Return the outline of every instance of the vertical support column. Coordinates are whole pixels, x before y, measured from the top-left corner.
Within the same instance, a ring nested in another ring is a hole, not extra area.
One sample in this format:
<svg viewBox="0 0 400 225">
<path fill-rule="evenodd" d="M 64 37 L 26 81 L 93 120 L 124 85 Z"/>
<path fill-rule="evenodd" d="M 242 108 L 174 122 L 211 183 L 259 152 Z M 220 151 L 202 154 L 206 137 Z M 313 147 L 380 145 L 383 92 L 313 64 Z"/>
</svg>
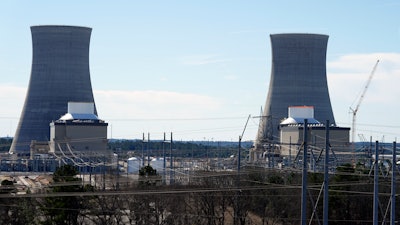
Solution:
<svg viewBox="0 0 400 225">
<path fill-rule="evenodd" d="M 103 174 L 103 192 L 106 188 L 106 180 L 105 182 L 106 178 L 106 171 L 105 171 L 106 169 L 105 156 L 103 156 L 103 172 L 102 170 Z"/>
<path fill-rule="evenodd" d="M 240 168 L 241 164 L 240 166 L 241 152 L 241 141 L 242 137 L 240 135 L 239 137 L 238 148 L 238 152 L 237 167 L 237 171 L 239 175 L 240 171 Z"/>
<path fill-rule="evenodd" d="M 272 159 L 271 160 L 272 164 L 272 168 L 275 168 L 275 160 L 274 162 L 275 155 L 275 143 L 273 143 L 272 146 L 271 151 L 272 149 Z"/>
<path fill-rule="evenodd" d="M 288 167 L 292 166 L 291 165 L 291 159 L 292 161 L 291 156 L 291 148 L 292 144 L 291 139 L 291 135 L 289 138 L 289 154 L 288 163 Z"/>
<path fill-rule="evenodd" d="M 328 225 L 328 217 L 329 203 L 328 205 L 329 197 L 329 192 L 328 194 L 329 188 L 329 158 L 330 144 L 329 140 L 330 138 L 329 134 L 330 126 L 329 120 L 327 120 L 326 123 L 326 127 L 325 146 L 325 152 L 324 171 L 324 191 L 323 210 L 323 225 Z"/>
<path fill-rule="evenodd" d="M 207 141 L 206 145 L 205 143 L 206 158 L 206 171 L 209 171 L 209 151 L 208 147 L 209 145 L 209 141 Z"/>
<path fill-rule="evenodd" d="M 142 167 L 144 167 L 144 163 L 145 159 L 144 154 L 144 147 L 145 135 L 146 134 L 142 133 L 143 134 L 142 141 Z"/>
<path fill-rule="evenodd" d="M 148 133 L 147 146 L 147 156 L 148 166 L 150 166 L 150 147 L 149 149 L 150 141 L 150 133 Z"/>
<path fill-rule="evenodd" d="M 234 207 L 234 214 L 233 223 L 234 225 L 238 225 L 239 223 L 239 205 L 240 191 L 238 190 L 235 194 L 234 201 L 235 206 Z M 237 165 L 237 172 L 236 183 L 236 187 L 239 189 L 240 185 L 240 170 L 241 146 L 241 142 L 242 136 L 239 136 L 238 152 Z"/>
<path fill-rule="evenodd" d="M 394 225 L 395 224 L 396 206 L 396 178 L 397 162 L 396 146 L 396 142 L 393 142 L 392 163 L 392 167 L 391 186 L 391 210 L 390 225 Z"/>
<path fill-rule="evenodd" d="M 374 189 L 373 208 L 373 225 L 378 225 L 378 213 L 379 207 L 378 209 L 379 203 L 378 189 L 379 185 L 378 175 L 379 170 L 378 163 L 379 158 L 378 149 L 378 141 L 376 141 L 375 146 L 375 154 L 374 173 Z"/>
<path fill-rule="evenodd" d="M 301 225 L 306 225 L 307 219 L 306 220 L 307 202 L 307 168 L 307 153 L 308 125 L 308 120 L 306 119 L 304 120 L 303 135 L 303 162 L 302 181 L 302 187 L 301 206 Z"/>
<path fill-rule="evenodd" d="M 117 159 L 116 158 L 117 166 L 116 165 L 117 172 L 117 176 L 116 181 L 117 179 L 116 186 L 116 190 L 119 190 L 119 182 L 120 170 L 119 161 L 119 157 L 120 151 L 117 150 L 117 157 L 116 155 Z"/>
<path fill-rule="evenodd" d="M 267 148 L 268 154 L 267 152 L 268 162 L 268 168 L 272 168 L 271 165 L 271 145 L 273 144 L 268 144 L 268 150 Z"/>
<path fill-rule="evenodd" d="M 162 143 L 163 159 L 163 182 L 165 185 L 166 181 L 166 159 L 165 155 L 166 157 L 165 150 L 166 134 L 164 131 L 163 143 Z"/>
<path fill-rule="evenodd" d="M 372 158 L 372 153 L 373 155 L 372 150 L 373 146 L 372 137 L 372 136 L 370 136 L 370 142 L 368 150 L 368 157 L 370 158 L 369 162 L 370 164 L 368 165 L 372 166 L 373 165 Z"/>
<path fill-rule="evenodd" d="M 173 146 L 172 148 L 173 144 L 173 135 L 171 131 L 170 144 L 170 184 L 173 184 L 173 159 L 172 150 Z"/>
</svg>

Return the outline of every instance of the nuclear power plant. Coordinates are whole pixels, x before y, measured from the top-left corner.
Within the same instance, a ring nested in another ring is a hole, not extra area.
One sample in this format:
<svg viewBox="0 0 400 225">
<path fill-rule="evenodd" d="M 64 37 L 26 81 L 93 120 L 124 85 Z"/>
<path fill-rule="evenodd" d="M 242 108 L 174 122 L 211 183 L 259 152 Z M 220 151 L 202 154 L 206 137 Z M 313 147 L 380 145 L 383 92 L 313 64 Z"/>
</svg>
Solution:
<svg viewBox="0 0 400 225">
<path fill-rule="evenodd" d="M 91 32 L 92 29 L 87 27 L 67 26 L 31 26 L 33 53 L 32 64 L 29 84 L 24 105 L 12 144 L 9 152 L 20 155 L 29 155 L 31 143 L 49 142 L 50 134 L 49 124 L 53 121 L 57 120 L 68 111 L 68 102 L 91 102 L 94 104 L 89 68 L 89 47 Z M 98 114 L 94 105 L 94 115 Z"/>
<path fill-rule="evenodd" d="M 84 171 L 90 171 L 96 160 L 110 161 L 111 155 L 107 147 L 107 123 L 98 118 L 91 84 L 89 68 L 89 47 L 91 32 L 91 28 L 71 26 L 31 26 L 33 50 L 32 68 L 28 90 L 18 126 L 9 152 L 16 156 L 30 156 L 29 160 L 33 160 L 33 170 L 37 171 L 41 164 L 36 161 L 45 160 L 49 161 L 48 165 L 54 165 L 67 157 L 69 162 L 79 166 Z M 292 33 L 270 35 L 272 54 L 272 67 L 268 94 L 264 109 L 260 117 L 259 127 L 254 146 L 249 154 L 249 159 L 256 161 L 263 158 L 266 152 L 275 154 L 279 157 L 285 157 L 292 154 L 292 144 L 300 146 L 301 142 L 302 120 L 307 119 L 315 130 L 310 136 L 314 138 L 314 142 L 318 148 L 323 145 L 323 141 L 315 139 L 320 136 L 324 126 L 334 127 L 334 136 L 343 141 L 332 143 L 341 148 L 348 146 L 349 129 L 336 127 L 328 90 L 326 70 L 326 60 L 328 36 L 317 34 L 304 34 Z M 301 151 L 298 149 L 293 149 L 293 153 Z"/>
<path fill-rule="evenodd" d="M 178 220 L 183 223 L 193 220 L 202 224 L 222 218 L 233 223 L 275 221 L 285 224 L 292 221 L 299 221 L 299 213 L 283 214 L 269 207 L 266 214 L 266 205 L 254 198 L 244 199 L 258 189 L 257 196 L 264 196 L 268 200 L 275 193 L 284 194 L 285 198 L 272 198 L 273 203 L 284 201 L 282 206 L 301 206 L 301 220 L 306 222 L 308 214 L 320 221 L 306 205 L 321 206 L 306 194 L 315 195 L 317 191 L 309 192 L 320 183 L 323 187 L 324 221 L 328 221 L 329 182 L 333 181 L 333 187 L 344 184 L 344 174 L 352 177 L 351 187 L 364 186 L 371 180 L 366 173 L 369 167 L 374 171 L 374 185 L 363 191 L 370 201 L 373 188 L 374 217 L 378 218 L 378 209 L 379 195 L 388 195 L 388 189 L 378 192 L 379 181 L 387 178 L 392 173 L 391 195 L 385 203 L 395 203 L 395 166 L 398 159 L 394 142 L 390 161 L 380 156 L 388 157 L 385 147 L 380 148 L 377 141 L 375 147 L 375 157 L 372 157 L 372 145 L 359 151 L 361 157 L 356 158 L 357 151 L 349 150 L 349 128 L 340 127 L 336 125 L 329 95 L 326 70 L 326 60 L 328 36 L 316 34 L 271 34 L 272 63 L 269 89 L 255 142 L 242 145 L 241 141 L 250 116 L 247 121 L 238 142 L 224 143 L 209 141 L 193 142 L 174 141 L 171 131 L 171 139 L 156 140 L 151 147 L 150 133 L 141 140 L 108 140 L 107 135 L 108 123 L 98 117 L 92 90 L 89 69 L 89 47 L 91 28 L 68 26 L 31 26 L 33 46 L 32 68 L 28 90 L 18 126 L 9 153 L 0 155 L 0 163 L 2 194 L 5 200 L 13 200 L 5 213 L 5 221 L 22 221 L 47 222 L 59 217 L 61 221 L 80 221 L 92 225 L 104 217 L 103 203 L 109 205 L 107 212 L 117 211 L 122 213 L 107 213 L 107 219 L 121 223 L 166 222 Z M 203 200 L 203 195 L 215 190 L 221 193 L 216 200 L 224 198 L 224 205 L 215 205 L 225 209 L 205 214 L 195 201 Z M 37 218 L 25 212 L 13 213 L 21 209 L 14 200 L 16 195 L 24 206 L 33 202 L 33 206 L 24 210 L 39 209 Z M 144 206 L 150 206 L 160 213 L 147 213 L 142 217 L 143 207 L 136 207 L 139 193 Z M 173 202 L 182 198 L 186 203 L 180 208 L 176 208 Z M 167 196 L 185 193 L 189 194 L 165 200 L 163 194 Z M 154 204 L 153 193 L 163 197 Z M 182 209 L 190 208 L 184 217 L 180 218 Z M 63 215 L 72 210 L 74 215 L 69 219 Z M 276 190 L 292 190 L 290 196 Z M 308 187 L 308 173 L 312 177 L 311 188 Z M 75 205 L 58 205 L 67 200 Z M 392 206 L 391 216 L 396 208 Z M 343 176 L 336 180 L 337 174 Z M 171 217 L 159 217 L 165 214 Z M 356 178 L 359 173 L 363 178 Z M 192 194 L 198 191 L 201 195 Z"/>
<path fill-rule="evenodd" d="M 284 119 L 288 117 L 288 107 L 293 106 L 312 106 L 314 110 L 315 119 L 323 123 L 328 119 L 331 124 L 335 125 L 335 121 L 329 96 L 326 73 L 326 59 L 328 35 L 310 34 L 288 33 L 290 34 L 276 34 L 270 35 L 272 54 L 272 61 L 271 72 L 268 95 L 261 117 L 258 131 L 255 143 L 256 148 L 261 148 L 264 143 L 276 142 L 280 140 L 278 129 L 280 122 Z"/>
</svg>

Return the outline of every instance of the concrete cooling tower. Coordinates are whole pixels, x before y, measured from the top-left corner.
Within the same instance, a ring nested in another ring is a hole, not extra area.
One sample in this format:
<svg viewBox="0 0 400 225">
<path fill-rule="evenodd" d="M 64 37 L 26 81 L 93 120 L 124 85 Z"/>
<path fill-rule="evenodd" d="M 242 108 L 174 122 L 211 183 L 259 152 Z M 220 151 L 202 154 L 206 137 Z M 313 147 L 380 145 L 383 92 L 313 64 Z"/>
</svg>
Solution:
<svg viewBox="0 0 400 225">
<path fill-rule="evenodd" d="M 16 132 L 9 152 L 25 155 L 29 154 L 30 146 L 32 139 L 39 142 L 49 141 L 50 133 L 49 125 L 52 121 L 60 118 L 67 110 L 68 102 L 94 102 L 89 71 L 89 47 L 91 32 L 91 28 L 71 26 L 32 26 L 31 28 L 33 51 L 33 55 L 30 80 L 24 105 Z M 97 115 L 96 108 L 94 113 Z"/>
<path fill-rule="evenodd" d="M 279 134 L 278 127 L 282 119 L 287 118 L 289 106 L 313 106 L 315 119 L 323 123 L 328 119 L 332 125 L 336 123 L 335 122 L 330 100 L 328 89 L 326 73 L 326 56 L 328 36 L 316 34 L 275 34 L 270 35 L 272 54 L 272 64 L 270 81 L 268 95 L 260 122 L 259 128 L 256 140 L 256 149 L 265 143 L 269 143 L 279 140 Z"/>
</svg>

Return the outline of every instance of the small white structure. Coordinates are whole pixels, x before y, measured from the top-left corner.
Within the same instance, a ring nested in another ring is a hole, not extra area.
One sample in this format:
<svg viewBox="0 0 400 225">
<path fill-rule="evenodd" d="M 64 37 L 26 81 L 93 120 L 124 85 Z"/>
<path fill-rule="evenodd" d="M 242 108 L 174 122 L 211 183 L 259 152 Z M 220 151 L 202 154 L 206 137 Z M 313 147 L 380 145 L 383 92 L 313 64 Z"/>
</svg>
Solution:
<svg viewBox="0 0 400 225">
<path fill-rule="evenodd" d="M 158 171 L 162 171 L 164 167 L 164 158 L 153 158 L 150 163 L 150 164 L 153 168 L 154 169 Z"/>
<path fill-rule="evenodd" d="M 127 172 L 130 174 L 138 174 L 141 166 L 142 164 L 142 160 L 138 158 L 134 157 L 132 157 L 127 160 Z"/>
<path fill-rule="evenodd" d="M 288 109 L 288 118 L 281 122 L 280 125 L 298 124 L 302 124 L 304 123 L 304 119 L 307 119 L 309 124 L 320 124 L 320 122 L 315 119 L 314 116 L 314 107 L 312 106 L 290 106 Z"/>
<path fill-rule="evenodd" d="M 113 169 L 117 169 L 119 168 L 118 165 L 119 161 L 118 163 L 118 154 L 114 153 L 113 153 L 111 157 L 111 166 Z"/>
</svg>

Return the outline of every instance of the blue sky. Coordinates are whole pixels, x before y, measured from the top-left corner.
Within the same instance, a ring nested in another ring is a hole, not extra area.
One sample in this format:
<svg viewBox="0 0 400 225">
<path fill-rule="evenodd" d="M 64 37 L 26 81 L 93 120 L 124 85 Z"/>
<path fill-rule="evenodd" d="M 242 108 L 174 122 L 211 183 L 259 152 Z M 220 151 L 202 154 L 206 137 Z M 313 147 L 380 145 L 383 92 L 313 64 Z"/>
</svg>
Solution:
<svg viewBox="0 0 400 225">
<path fill-rule="evenodd" d="M 357 115 L 357 134 L 380 141 L 395 141 L 400 135 L 399 104 L 397 100 L 400 95 L 400 31 L 400 3 L 396 1 L 198 1 L 67 1 L 63 2 L 49 1 L 9 1 L 0 2 L 0 106 L 0 136 L 13 136 L 21 113 L 30 75 L 32 52 L 30 25 L 72 25 L 93 27 L 90 48 L 90 69 L 93 89 L 99 116 L 110 124 L 108 138 L 141 138 L 143 132 L 150 133 L 152 139 L 162 139 L 162 132 L 174 132 L 176 140 L 237 140 L 243 129 L 248 115 L 258 116 L 266 101 L 271 68 L 271 53 L 269 35 L 276 33 L 317 33 L 329 35 L 327 58 L 327 72 L 330 95 L 336 121 L 339 126 L 351 127 L 349 108 L 357 99 L 377 59 L 381 61 Z M 258 123 L 258 118 L 250 118 L 243 140 L 255 139 Z"/>
</svg>

